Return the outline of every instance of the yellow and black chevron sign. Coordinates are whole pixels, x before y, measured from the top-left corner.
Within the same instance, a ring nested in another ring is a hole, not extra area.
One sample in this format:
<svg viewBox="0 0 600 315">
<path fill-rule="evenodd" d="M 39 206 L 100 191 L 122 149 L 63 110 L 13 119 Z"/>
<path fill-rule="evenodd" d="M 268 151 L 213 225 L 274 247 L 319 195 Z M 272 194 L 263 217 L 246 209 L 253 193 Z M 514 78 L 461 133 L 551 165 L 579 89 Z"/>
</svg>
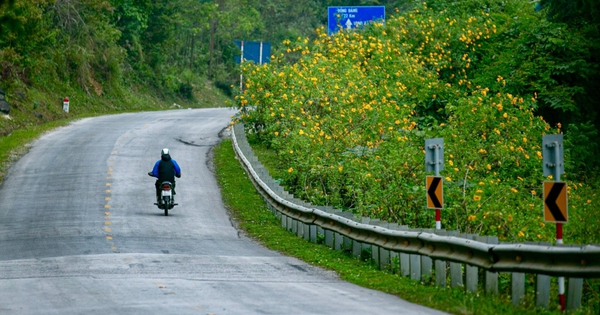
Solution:
<svg viewBox="0 0 600 315">
<path fill-rule="evenodd" d="M 426 176 L 427 203 L 427 208 L 434 209 L 439 209 L 443 208 L 443 184 L 442 177 L 438 176 Z"/>
<path fill-rule="evenodd" d="M 559 222 L 564 223 L 568 221 L 567 200 L 567 186 L 565 182 L 557 182 L 545 181 L 543 185 L 544 194 L 543 198 L 544 202 L 544 220 L 547 222 Z"/>
</svg>

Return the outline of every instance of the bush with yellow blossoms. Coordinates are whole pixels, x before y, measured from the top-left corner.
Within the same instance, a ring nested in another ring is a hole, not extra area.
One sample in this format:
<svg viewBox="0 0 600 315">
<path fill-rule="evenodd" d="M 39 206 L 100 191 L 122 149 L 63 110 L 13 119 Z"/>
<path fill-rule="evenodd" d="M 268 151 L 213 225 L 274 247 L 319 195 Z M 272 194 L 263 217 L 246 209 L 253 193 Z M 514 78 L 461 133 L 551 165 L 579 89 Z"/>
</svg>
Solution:
<svg viewBox="0 0 600 315">
<path fill-rule="evenodd" d="M 429 228 L 434 227 L 434 211 L 426 208 L 425 175 L 424 156 L 424 141 L 428 138 L 444 137 L 444 208 L 442 212 L 443 228 L 485 235 L 497 235 L 502 241 L 554 241 L 554 225 L 544 222 L 541 183 L 547 179 L 542 176 L 541 140 L 543 135 L 560 133 L 534 114 L 536 95 L 512 95 L 503 91 L 506 74 L 497 76 L 492 86 L 478 86 L 470 79 L 477 74 L 479 58 L 476 53 L 482 43 L 491 44 L 499 34 L 494 20 L 485 12 L 466 17 L 435 11 L 423 4 L 413 10 L 388 18 L 385 25 L 376 23 L 360 31 L 344 31 L 329 37 L 323 28 L 317 29 L 315 39 L 300 38 L 285 42 L 287 53 L 272 57 L 271 63 L 262 65 L 243 64 L 244 90 L 236 97 L 241 113 L 238 119 L 245 124 L 250 138 L 276 151 L 282 172 L 273 173 L 294 194 L 311 202 L 349 210 L 360 216 L 367 216 L 414 227 Z M 593 218 L 593 208 L 600 200 L 591 186 L 569 181 L 569 217 L 579 221 Z M 598 235 L 585 232 L 584 224 L 570 221 L 565 236 L 579 242 L 600 242 Z M 285 62 L 291 55 L 297 62 Z"/>
</svg>

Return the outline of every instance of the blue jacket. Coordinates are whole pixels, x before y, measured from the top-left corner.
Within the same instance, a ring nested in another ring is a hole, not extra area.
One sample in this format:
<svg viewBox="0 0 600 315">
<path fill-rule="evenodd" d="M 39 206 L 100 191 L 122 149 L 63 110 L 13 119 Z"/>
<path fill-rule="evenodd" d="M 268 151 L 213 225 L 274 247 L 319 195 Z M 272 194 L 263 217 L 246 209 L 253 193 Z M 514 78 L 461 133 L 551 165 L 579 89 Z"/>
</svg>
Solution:
<svg viewBox="0 0 600 315">
<path fill-rule="evenodd" d="M 179 166 L 175 160 L 170 157 L 170 155 L 163 155 L 160 160 L 157 161 L 154 166 L 152 172 L 152 176 L 157 178 L 159 182 L 166 181 L 175 182 L 175 177 L 181 177 L 181 170 Z"/>
</svg>

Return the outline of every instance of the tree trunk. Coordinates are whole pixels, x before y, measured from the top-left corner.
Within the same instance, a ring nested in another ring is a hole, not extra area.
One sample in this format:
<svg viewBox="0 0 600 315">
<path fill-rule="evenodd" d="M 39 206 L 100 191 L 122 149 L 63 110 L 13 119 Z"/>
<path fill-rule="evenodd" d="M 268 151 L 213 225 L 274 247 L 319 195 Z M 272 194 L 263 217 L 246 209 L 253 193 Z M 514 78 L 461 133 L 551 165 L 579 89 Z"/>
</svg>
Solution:
<svg viewBox="0 0 600 315">
<path fill-rule="evenodd" d="M 210 34 L 209 55 L 209 61 L 208 78 L 212 80 L 213 74 L 213 58 L 214 54 L 215 34 L 217 21 L 213 19 L 212 21 L 211 19 L 210 30 Z"/>
</svg>

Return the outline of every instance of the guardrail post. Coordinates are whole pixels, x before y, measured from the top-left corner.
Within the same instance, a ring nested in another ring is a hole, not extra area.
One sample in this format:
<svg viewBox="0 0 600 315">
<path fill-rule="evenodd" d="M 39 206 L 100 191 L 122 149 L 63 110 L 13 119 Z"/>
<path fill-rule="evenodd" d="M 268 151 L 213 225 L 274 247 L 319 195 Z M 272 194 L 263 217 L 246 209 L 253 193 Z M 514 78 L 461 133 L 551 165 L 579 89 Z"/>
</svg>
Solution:
<svg viewBox="0 0 600 315">
<path fill-rule="evenodd" d="M 353 256 L 359 259 L 361 258 L 362 248 L 363 250 L 363 245 L 361 242 L 354 240 L 353 239 L 352 246 L 352 252 Z M 361 217 L 359 222 L 363 224 L 368 224 L 370 218 L 366 217 Z"/>
<path fill-rule="evenodd" d="M 524 290 L 525 274 L 523 273 L 517 273 L 513 272 L 511 275 L 511 298 L 513 305 L 518 306 L 523 298 L 524 296 Z"/>
<path fill-rule="evenodd" d="M 464 286 L 463 281 L 463 277 L 462 266 L 460 263 L 450 262 L 450 269 L 451 287 L 453 288 L 462 287 Z M 448 234 L 450 236 L 458 236 L 458 231 L 449 231 Z"/>
<path fill-rule="evenodd" d="M 302 221 L 297 221 L 296 226 L 297 224 L 297 229 L 296 234 L 298 237 L 303 238 L 304 230 L 304 223 L 300 222 Z"/>
<path fill-rule="evenodd" d="M 287 216 L 287 221 L 286 230 L 288 231 L 292 231 L 294 224 L 295 221 L 294 220 L 292 217 Z"/>
<path fill-rule="evenodd" d="M 431 278 L 433 267 L 433 262 L 431 258 L 427 256 L 422 256 L 421 259 L 421 280 L 423 281 L 427 281 Z M 435 229 L 421 229 L 420 232 L 434 233 Z"/>
<path fill-rule="evenodd" d="M 307 224 L 303 224 L 303 236 L 304 240 L 310 241 L 310 231 L 311 225 Z"/>
<path fill-rule="evenodd" d="M 466 287 L 467 291 L 472 293 L 476 292 L 478 285 L 478 267 L 467 264 L 465 264 L 466 282 Z M 477 235 L 472 234 L 468 234 L 466 237 L 467 239 L 476 240 L 477 236 Z"/>
<path fill-rule="evenodd" d="M 550 301 L 550 287 L 551 277 L 547 275 L 537 274 L 536 277 L 536 306 L 541 308 L 548 309 Z M 551 243 L 547 242 L 540 242 L 539 245 L 551 246 Z"/>
<path fill-rule="evenodd" d="M 342 250 L 342 246 L 344 241 L 344 236 L 336 232 L 334 234 L 334 250 Z M 346 214 L 342 211 L 335 211 L 334 209 L 334 214 L 335 214 L 342 217 L 346 217 Z"/>
<path fill-rule="evenodd" d="M 297 230 L 296 234 L 297 236 L 302 238 L 307 239 L 308 235 L 308 230 L 307 225 L 300 221 L 297 221 L 296 226 L 297 224 Z M 307 208 L 314 208 L 314 206 L 312 204 L 305 202 L 302 201 L 301 204 L 302 205 Z"/>
<path fill-rule="evenodd" d="M 343 238 L 342 246 L 342 250 L 347 251 L 352 250 L 353 246 L 353 242 L 354 240 L 352 238 L 344 236 L 342 236 Z M 355 220 L 354 214 L 350 213 L 352 212 L 343 211 L 342 214 L 343 217 L 350 220 L 355 221 L 354 218 Z"/>
<path fill-rule="evenodd" d="M 371 245 L 366 243 L 361 243 L 361 249 L 359 255 L 360 258 L 362 258 L 362 256 L 363 252 L 367 250 L 371 251 Z M 367 217 L 363 217 L 362 219 L 362 223 L 365 224 L 371 224 L 371 218 Z"/>
<path fill-rule="evenodd" d="M 375 245 L 370 245 L 371 249 L 371 258 L 374 262 L 377 267 L 380 268 L 380 265 L 379 246 Z M 378 226 L 380 224 L 380 220 L 378 219 L 371 219 L 369 224 Z"/>
<path fill-rule="evenodd" d="M 498 295 L 498 273 L 494 272 L 486 271 L 484 278 L 485 291 L 487 294 L 491 294 Z M 498 244 L 498 236 L 479 236 L 477 239 L 488 244 Z"/>
<path fill-rule="evenodd" d="M 379 248 L 379 269 L 382 269 L 381 270 L 390 268 L 390 251 L 387 249 L 383 248 Z M 384 228 L 389 229 L 389 223 L 387 222 L 382 222 L 378 225 Z"/>
<path fill-rule="evenodd" d="M 390 251 L 390 266 L 392 273 L 397 273 L 399 269 L 399 256 L 398 252 L 392 251 Z M 392 230 L 399 230 L 398 224 L 396 223 L 390 223 L 389 225 L 389 229 Z"/>
<path fill-rule="evenodd" d="M 295 219 L 291 218 L 291 223 L 292 225 L 290 230 L 293 234 L 297 235 L 298 231 L 298 223 L 300 222 Z"/>
<path fill-rule="evenodd" d="M 566 304 L 567 302 L 566 309 L 569 310 L 575 310 L 580 308 L 582 296 L 583 280 L 582 278 L 568 278 L 567 293 Z"/>
<path fill-rule="evenodd" d="M 317 233 L 317 226 L 315 225 L 310 225 L 309 228 L 309 241 L 312 243 L 317 243 L 317 238 L 318 240 Z"/>
<path fill-rule="evenodd" d="M 411 275 L 410 261 L 411 255 L 409 254 L 403 253 L 399 253 L 400 259 L 400 263 L 401 273 L 402 275 L 407 277 Z M 408 230 L 408 227 L 405 225 L 403 225 L 398 227 L 399 230 Z"/>
<path fill-rule="evenodd" d="M 333 248 L 334 246 L 333 241 L 334 243 L 334 236 L 333 231 L 325 229 L 324 228 L 325 242 L 325 243 L 328 247 Z M 323 210 L 329 213 L 333 213 L 334 211 L 333 207 L 329 206 L 325 206 L 324 205 Z"/>
<path fill-rule="evenodd" d="M 448 266 L 446 261 L 438 259 L 436 259 L 434 265 L 435 263 L 435 278 L 436 276 L 435 282 L 437 286 L 444 288 L 447 286 L 447 266 Z M 440 229 L 442 230 L 435 230 L 435 234 L 442 236 L 447 236 L 448 232 L 446 230 Z"/>
<path fill-rule="evenodd" d="M 281 214 L 281 224 L 282 228 L 283 228 L 287 230 L 287 216 L 282 213 Z"/>
<path fill-rule="evenodd" d="M 411 279 L 419 281 L 421 280 L 421 257 L 423 256 L 416 254 L 410 254 L 410 271 Z"/>
</svg>

